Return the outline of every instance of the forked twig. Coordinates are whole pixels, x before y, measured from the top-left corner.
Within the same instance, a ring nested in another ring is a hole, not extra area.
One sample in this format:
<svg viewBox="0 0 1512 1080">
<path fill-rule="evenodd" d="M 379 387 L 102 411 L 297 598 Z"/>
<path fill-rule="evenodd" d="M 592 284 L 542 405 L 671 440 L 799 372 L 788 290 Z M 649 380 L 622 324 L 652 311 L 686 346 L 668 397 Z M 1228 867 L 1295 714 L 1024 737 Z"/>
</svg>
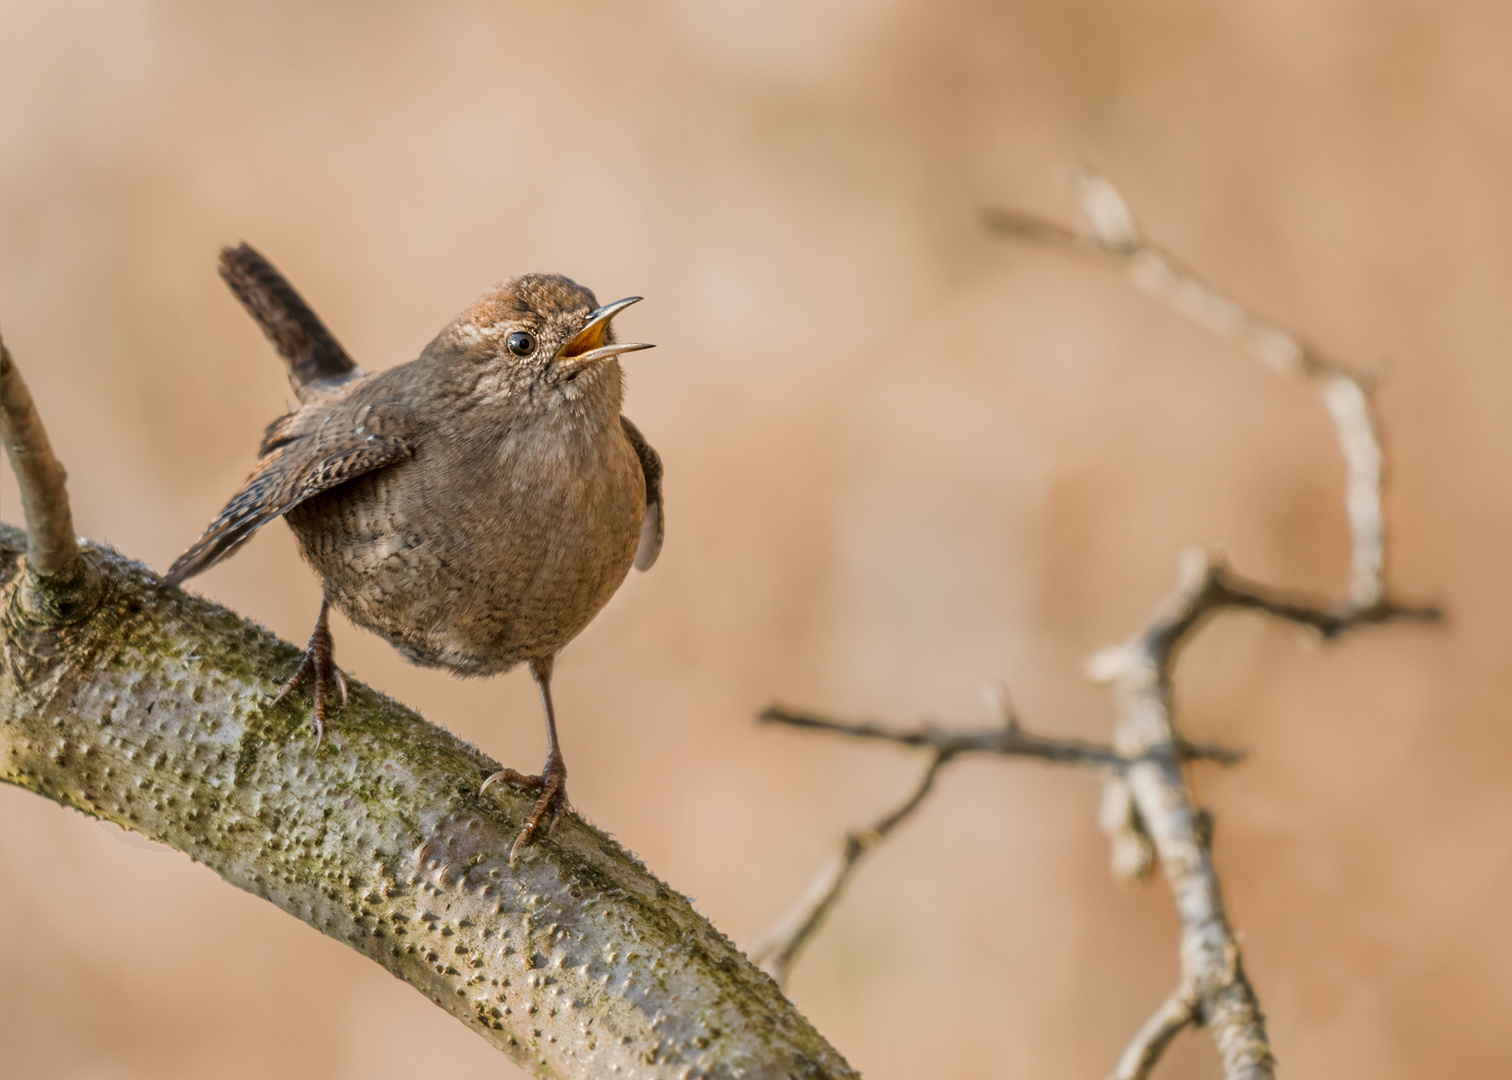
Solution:
<svg viewBox="0 0 1512 1080">
<path fill-rule="evenodd" d="M 1317 385 L 1335 426 L 1346 467 L 1345 505 L 1352 539 L 1350 580 L 1346 595 L 1348 609 L 1362 611 L 1376 607 L 1384 599 L 1385 535 L 1382 512 L 1382 491 L 1385 480 L 1384 453 L 1370 395 L 1380 380 L 1379 372 L 1359 372 L 1328 357 L 1303 337 L 1245 307 L 1143 236 L 1124 198 L 1107 178 L 1090 171 L 1080 171 L 1073 179 L 1089 229 L 1083 232 L 1018 211 L 991 209 L 983 214 L 989 227 L 1007 236 L 1044 245 L 1069 253 L 1088 255 L 1121 267 L 1138 288 L 1216 333 L 1236 340 L 1277 373 L 1301 377 Z"/>
<path fill-rule="evenodd" d="M 996 210 L 987 213 L 988 224 L 1004 235 L 1102 259 L 1122 267 L 1138 287 L 1217 333 L 1237 339 L 1272 369 L 1316 384 L 1334 425 L 1346 468 L 1344 502 L 1351 535 L 1350 575 L 1343 601 L 1333 602 L 1262 586 L 1233 573 L 1219 554 L 1198 551 L 1185 554 L 1177 586 L 1142 631 L 1123 644 L 1096 654 L 1087 664 L 1089 678 L 1112 687 L 1118 712 L 1112 746 L 1027 735 L 1007 710 L 1003 728 L 954 734 L 929 725 L 904 731 L 873 723 L 844 723 L 772 706 L 762 720 L 928 749 L 934 755 L 921 787 L 900 809 L 906 815 L 923 799 L 942 764 L 960 753 L 981 752 L 1090 766 L 1107 774 L 1100 824 L 1112 839 L 1115 874 L 1138 879 L 1159 864 L 1173 892 L 1181 922 L 1182 986 L 1156 1011 L 1131 1041 L 1115 1069 L 1115 1080 L 1145 1080 L 1174 1036 L 1195 1023 L 1210 1028 L 1229 1080 L 1268 1080 L 1274 1076 L 1274 1061 L 1257 996 L 1243 969 L 1236 935 L 1230 929 L 1211 852 L 1212 817 L 1196 806 L 1181 767 L 1188 760 L 1215 760 L 1229 765 L 1243 755 L 1219 748 L 1192 746 L 1176 731 L 1171 708 L 1171 676 L 1178 653 L 1207 618 L 1224 609 L 1249 609 L 1303 626 L 1330 640 L 1356 628 L 1397 619 L 1428 621 L 1441 617 L 1436 606 L 1398 602 L 1385 586 L 1384 452 L 1370 396 L 1378 379 L 1333 361 L 1292 331 L 1254 314 L 1142 236 L 1123 198 L 1106 178 L 1085 172 L 1077 178 L 1078 194 L 1090 227 L 1080 231 L 1024 213 Z M 817 877 L 807 899 L 766 937 L 768 956 L 782 953 L 772 942 L 797 943 L 781 962 L 783 975 L 834 903 L 860 852 Z"/>
<path fill-rule="evenodd" d="M 1116 1066 L 1110 1080 L 1147 1080 L 1164 1051 L 1182 1030 L 1198 1022 L 1197 1003 L 1190 988 L 1183 986 L 1171 994 L 1143 1025 L 1128 1045 Z"/>
<path fill-rule="evenodd" d="M 872 825 L 847 833 L 838 856 L 818 872 L 794 908 L 747 948 L 748 955 L 785 986 L 792 966 L 832 909 L 861 859 L 922 803 L 943 766 L 962 754 L 982 753 L 1084 767 L 1119 775 L 1136 760 L 1108 746 L 1080 740 L 1045 737 L 1025 732 L 1017 715 L 1004 703 L 1002 725 L 973 731 L 950 731 L 928 724 L 912 729 L 897 729 L 873 722 L 845 722 L 772 704 L 758 716 L 764 722 L 931 750 L 931 762 L 907 798 Z M 1182 743 L 1177 752 L 1182 761 L 1206 761 L 1232 766 L 1245 758 L 1244 752 L 1219 746 Z"/>
<path fill-rule="evenodd" d="M 823 867 L 792 910 L 745 950 L 750 959 L 769 973 L 785 989 L 793 965 L 802 951 L 822 926 L 863 857 L 874 848 L 919 808 L 930 792 L 941 769 L 957 755 L 953 752 L 935 749 L 926 768 L 907 796 L 896 806 L 867 827 L 848 832 L 839 851 L 830 863 Z"/>
</svg>

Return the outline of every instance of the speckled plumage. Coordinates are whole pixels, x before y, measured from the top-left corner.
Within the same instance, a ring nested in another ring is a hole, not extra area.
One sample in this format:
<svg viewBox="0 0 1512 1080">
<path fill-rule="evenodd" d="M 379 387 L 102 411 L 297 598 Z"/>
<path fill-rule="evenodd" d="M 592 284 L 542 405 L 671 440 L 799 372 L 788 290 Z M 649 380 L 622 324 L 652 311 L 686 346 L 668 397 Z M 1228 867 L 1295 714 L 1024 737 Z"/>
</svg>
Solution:
<svg viewBox="0 0 1512 1080">
<path fill-rule="evenodd" d="M 553 369 L 556 352 L 597 306 L 592 294 L 564 278 L 530 274 L 493 288 L 454 320 L 413 362 L 312 393 L 306 403 L 269 427 L 258 468 L 197 545 L 175 564 L 168 577 L 174 584 L 219 562 L 268 521 L 283 513 L 334 604 L 356 623 L 385 637 L 413 662 L 479 676 L 501 672 L 524 660 L 548 658 L 580 632 L 615 592 L 634 561 L 647 511 L 647 466 L 660 469 L 638 432 L 619 414 L 623 380 L 617 357 L 595 362 L 569 379 Z M 512 356 L 501 342 L 516 328 L 535 333 L 539 346 L 526 360 Z M 659 536 L 651 535 L 642 564 L 649 567 Z"/>
<path fill-rule="evenodd" d="M 447 326 L 413 362 L 364 376 L 270 265 L 245 245 L 223 255 L 223 273 L 284 355 L 302 405 L 268 427 L 257 468 L 202 537 L 168 572 L 173 585 L 226 558 L 266 522 L 284 515 L 332 602 L 354 622 L 387 638 L 408 660 L 466 675 L 488 675 L 529 660 L 546 696 L 553 757 L 558 757 L 549 696 L 551 658 L 604 607 L 633 565 L 650 568 L 663 536 L 659 458 L 621 414 L 622 373 L 607 325 L 617 306 L 598 310 L 592 293 L 561 276 L 528 274 L 493 287 Z M 536 343 L 530 355 L 517 357 L 507 344 L 522 331 Z M 323 675 L 315 637 L 311 649 L 319 700 Z"/>
</svg>

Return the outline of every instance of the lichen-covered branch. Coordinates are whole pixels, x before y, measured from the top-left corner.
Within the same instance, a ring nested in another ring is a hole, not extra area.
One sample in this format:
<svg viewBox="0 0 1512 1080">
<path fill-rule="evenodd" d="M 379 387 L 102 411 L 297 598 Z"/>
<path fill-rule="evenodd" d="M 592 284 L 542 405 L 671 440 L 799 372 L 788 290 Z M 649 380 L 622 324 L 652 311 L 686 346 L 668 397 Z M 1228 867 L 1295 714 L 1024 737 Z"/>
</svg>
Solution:
<svg viewBox="0 0 1512 1080">
<path fill-rule="evenodd" d="M 785 986 L 793 965 L 805 947 L 818 931 L 862 859 L 920 807 L 930 792 L 941 769 L 956 756 L 956 752 L 936 748 L 922 774 L 902 801 L 870 825 L 847 833 L 840 850 L 832 861 L 820 870 L 793 909 L 746 949 L 747 955 L 775 978 L 779 985 Z"/>
<path fill-rule="evenodd" d="M 556 1077 L 848 1077 L 856 1075 L 769 980 L 689 905 L 608 836 L 570 814 L 511 868 L 508 853 L 534 799 L 511 789 L 477 793 L 496 762 L 410 711 L 354 681 L 350 698 L 318 747 L 303 703 L 267 703 L 300 659 L 300 650 L 217 605 L 162 586 L 151 571 L 101 547 L 82 552 L 100 580 L 98 603 L 84 619 L 49 627 L 15 614 L 25 540 L 19 529 L 0 528 L 0 779 L 177 848 L 221 875 L 363 953 L 415 986 L 533 1074 Z"/>
</svg>

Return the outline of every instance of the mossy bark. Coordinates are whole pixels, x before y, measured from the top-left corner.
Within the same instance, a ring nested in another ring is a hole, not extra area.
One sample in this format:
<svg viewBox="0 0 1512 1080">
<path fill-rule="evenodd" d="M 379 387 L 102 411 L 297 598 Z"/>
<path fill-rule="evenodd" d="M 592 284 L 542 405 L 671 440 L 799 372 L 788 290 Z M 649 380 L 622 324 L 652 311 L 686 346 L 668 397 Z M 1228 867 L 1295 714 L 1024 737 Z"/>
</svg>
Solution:
<svg viewBox="0 0 1512 1080">
<path fill-rule="evenodd" d="M 496 762 L 406 708 L 357 683 L 318 748 L 305 703 L 297 694 L 270 708 L 272 693 L 298 662 L 300 650 L 216 604 L 164 587 L 150 570 L 100 546 L 84 548 L 93 583 L 88 603 L 48 608 L 21 602 L 25 539 L 20 530 L 0 525 L 0 779 L 168 844 L 368 956 L 427 995 L 529 1071 L 541 1077 L 847 1077 L 856 1075 L 764 974 L 710 924 L 610 837 L 570 814 L 511 867 L 507 854 L 534 797 L 508 790 L 477 793 Z"/>
</svg>

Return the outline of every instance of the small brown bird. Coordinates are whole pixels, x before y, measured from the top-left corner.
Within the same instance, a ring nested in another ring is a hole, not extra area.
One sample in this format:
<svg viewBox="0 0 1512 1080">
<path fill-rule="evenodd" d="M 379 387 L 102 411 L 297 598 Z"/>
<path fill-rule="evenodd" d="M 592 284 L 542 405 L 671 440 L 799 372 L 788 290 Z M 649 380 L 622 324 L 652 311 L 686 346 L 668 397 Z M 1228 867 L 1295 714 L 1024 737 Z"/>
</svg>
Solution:
<svg viewBox="0 0 1512 1080">
<path fill-rule="evenodd" d="M 300 406 L 267 427 L 256 469 L 196 544 L 175 562 L 164 580 L 174 586 L 229 556 L 267 522 L 284 515 L 324 587 L 321 609 L 305 658 L 278 696 L 311 678 L 317 742 L 323 735 L 332 684 L 346 699 L 345 679 L 335 665 L 327 612 L 333 603 L 354 622 L 383 636 L 412 662 L 468 675 L 490 675 L 528 661 L 545 706 L 549 753 L 539 777 L 506 769 L 487 777 L 541 792 L 515 851 L 550 829 L 566 804 L 566 769 L 558 740 L 550 688 L 554 656 L 601 611 L 633 565 L 644 571 L 657 559 L 663 536 L 660 458 L 620 410 L 624 391 L 618 356 L 650 345 L 614 343 L 609 322 L 639 297 L 599 306 L 592 293 L 561 275 L 524 275 L 496 285 L 454 319 L 412 362 L 372 375 L 365 375 L 283 277 L 246 244 L 222 251 L 221 274 L 284 356 Z"/>
</svg>

